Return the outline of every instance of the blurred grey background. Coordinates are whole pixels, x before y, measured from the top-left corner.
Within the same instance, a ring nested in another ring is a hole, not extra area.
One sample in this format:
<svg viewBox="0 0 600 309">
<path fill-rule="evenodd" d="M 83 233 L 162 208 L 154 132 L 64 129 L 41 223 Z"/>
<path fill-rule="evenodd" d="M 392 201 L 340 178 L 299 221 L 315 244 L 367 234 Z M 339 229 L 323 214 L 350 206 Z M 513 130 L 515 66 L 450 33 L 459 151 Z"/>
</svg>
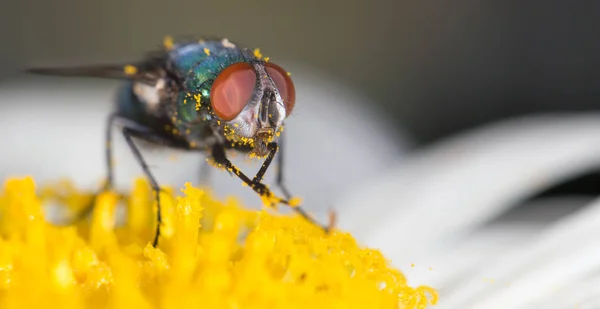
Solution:
<svg viewBox="0 0 600 309">
<path fill-rule="evenodd" d="M 303 1 L 260 0 L 254 1 L 111 0 L 99 1 L 55 0 L 3 0 L 0 4 L 0 77 L 10 79 L 21 65 L 52 65 L 135 59 L 142 53 L 160 43 L 165 35 L 211 35 L 226 36 L 247 46 L 260 48 L 274 60 L 299 62 L 335 77 L 371 98 L 374 103 L 371 109 L 385 113 L 399 129 L 407 128 L 418 143 L 426 143 L 455 132 L 505 117 L 542 111 L 597 109 L 600 93 L 600 41 L 597 34 L 600 15 L 600 1 L 474 1 L 462 0 L 441 2 L 425 1 L 356 0 L 336 1 L 307 0 Z"/>
</svg>

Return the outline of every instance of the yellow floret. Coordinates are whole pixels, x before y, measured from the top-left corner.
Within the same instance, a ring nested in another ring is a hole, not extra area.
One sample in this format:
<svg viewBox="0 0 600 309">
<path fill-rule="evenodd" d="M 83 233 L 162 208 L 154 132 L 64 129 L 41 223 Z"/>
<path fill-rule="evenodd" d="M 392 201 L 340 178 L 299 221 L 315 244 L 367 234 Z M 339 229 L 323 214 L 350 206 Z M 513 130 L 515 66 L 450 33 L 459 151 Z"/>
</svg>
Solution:
<svg viewBox="0 0 600 309">
<path fill-rule="evenodd" d="M 32 178 L 8 179 L 0 196 L 0 308 L 205 308 L 424 308 L 437 302 L 437 293 L 430 287 L 410 287 L 402 273 L 391 267 L 379 251 L 360 247 L 350 234 L 335 230 L 328 235 L 299 216 L 277 215 L 266 209 L 258 211 L 242 208 L 236 200 L 218 201 L 209 192 L 187 184 L 179 195 L 168 187 L 161 191 L 162 231 L 157 249 L 150 245 L 156 221 L 156 206 L 154 196 L 146 181 L 138 180 L 127 195 L 105 192 L 95 197 L 90 193 L 76 190 L 72 184 L 63 182 L 44 188 L 38 193 Z M 45 217 L 46 205 L 58 201 L 64 210 L 80 213 L 92 200 L 95 204 L 90 218 L 68 225 L 52 225 Z M 126 209 L 126 220 L 124 224 L 117 223 L 117 213 L 121 203 Z"/>
</svg>

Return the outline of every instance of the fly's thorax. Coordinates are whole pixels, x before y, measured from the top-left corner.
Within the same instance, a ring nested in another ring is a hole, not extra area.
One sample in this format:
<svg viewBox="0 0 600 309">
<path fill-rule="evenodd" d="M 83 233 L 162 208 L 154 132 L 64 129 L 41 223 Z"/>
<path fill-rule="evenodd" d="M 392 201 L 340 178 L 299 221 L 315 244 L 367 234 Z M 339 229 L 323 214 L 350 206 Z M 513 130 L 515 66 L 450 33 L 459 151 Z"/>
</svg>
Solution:
<svg viewBox="0 0 600 309">
<path fill-rule="evenodd" d="M 200 91 L 194 92 L 181 91 L 176 95 L 168 105 L 167 112 L 172 127 L 176 129 L 170 134 L 178 136 L 181 139 L 187 141 L 190 148 L 194 149 L 203 148 L 209 145 L 214 144 L 217 140 L 214 135 L 212 128 L 217 125 L 214 115 L 210 110 L 209 95 L 205 92 Z"/>
</svg>

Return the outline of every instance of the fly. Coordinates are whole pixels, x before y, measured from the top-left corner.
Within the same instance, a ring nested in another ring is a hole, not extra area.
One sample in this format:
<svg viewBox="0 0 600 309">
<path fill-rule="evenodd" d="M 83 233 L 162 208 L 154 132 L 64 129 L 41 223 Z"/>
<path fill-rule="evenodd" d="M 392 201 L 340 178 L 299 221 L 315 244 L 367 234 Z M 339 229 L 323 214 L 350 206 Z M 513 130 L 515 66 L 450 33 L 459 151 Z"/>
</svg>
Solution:
<svg viewBox="0 0 600 309">
<path fill-rule="evenodd" d="M 152 246 L 157 247 L 161 224 L 160 187 L 133 138 L 141 139 L 154 144 L 176 149 L 205 152 L 210 162 L 236 176 L 258 194 L 267 205 L 286 204 L 307 220 L 328 232 L 332 227 L 319 224 L 301 208 L 292 197 L 284 184 L 283 175 L 284 153 L 282 149 L 284 121 L 293 110 L 295 102 L 295 87 L 289 75 L 284 69 L 262 57 L 259 51 L 239 47 L 225 39 L 189 40 L 175 43 L 170 39 L 166 39 L 163 48 L 147 54 L 140 62 L 124 65 L 96 65 L 84 67 L 44 68 L 27 70 L 32 73 L 61 76 L 72 76 L 121 79 L 125 81 L 118 93 L 115 110 L 109 115 L 106 130 L 106 151 L 107 181 L 103 190 L 109 190 L 113 188 L 112 127 L 118 123 L 129 147 L 152 186 L 157 204 L 157 224 Z M 250 157 L 263 158 L 264 162 L 254 177 L 250 178 L 231 162 L 226 155 L 228 150 L 240 152 Z M 276 183 L 283 193 L 283 198 L 275 195 L 263 182 L 263 177 L 277 154 L 279 167 L 276 174 Z M 91 204 L 81 215 L 87 215 L 92 209 Z"/>
</svg>

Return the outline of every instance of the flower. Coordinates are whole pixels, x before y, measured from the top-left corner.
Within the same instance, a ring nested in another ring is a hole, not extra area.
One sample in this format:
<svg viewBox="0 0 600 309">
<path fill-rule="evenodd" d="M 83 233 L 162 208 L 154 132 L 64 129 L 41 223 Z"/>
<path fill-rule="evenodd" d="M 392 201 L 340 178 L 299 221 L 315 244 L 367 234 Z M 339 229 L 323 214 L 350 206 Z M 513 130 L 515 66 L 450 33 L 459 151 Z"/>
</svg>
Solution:
<svg viewBox="0 0 600 309">
<path fill-rule="evenodd" d="M 379 251 L 360 247 L 350 234 L 337 230 L 328 235 L 298 216 L 273 214 L 268 210 L 253 210 L 242 208 L 235 199 L 218 201 L 207 191 L 186 184 L 179 197 L 169 187 L 161 192 L 162 230 L 158 248 L 150 246 L 155 223 L 155 205 L 152 193 L 146 181 L 139 178 L 127 196 L 105 191 L 97 196 L 78 190 L 68 181 L 41 188 L 38 193 L 33 178 L 6 180 L 0 200 L 0 308 L 242 308 L 424 308 L 437 302 L 437 293 L 430 287 L 410 287 L 402 273 L 391 267 Z M 77 220 L 73 223 L 50 222 L 48 208 L 57 203 L 70 214 L 81 212 L 92 202 L 94 206 L 90 219 Z M 125 210 L 125 221 L 121 223 L 117 214 L 121 208 Z"/>
</svg>

